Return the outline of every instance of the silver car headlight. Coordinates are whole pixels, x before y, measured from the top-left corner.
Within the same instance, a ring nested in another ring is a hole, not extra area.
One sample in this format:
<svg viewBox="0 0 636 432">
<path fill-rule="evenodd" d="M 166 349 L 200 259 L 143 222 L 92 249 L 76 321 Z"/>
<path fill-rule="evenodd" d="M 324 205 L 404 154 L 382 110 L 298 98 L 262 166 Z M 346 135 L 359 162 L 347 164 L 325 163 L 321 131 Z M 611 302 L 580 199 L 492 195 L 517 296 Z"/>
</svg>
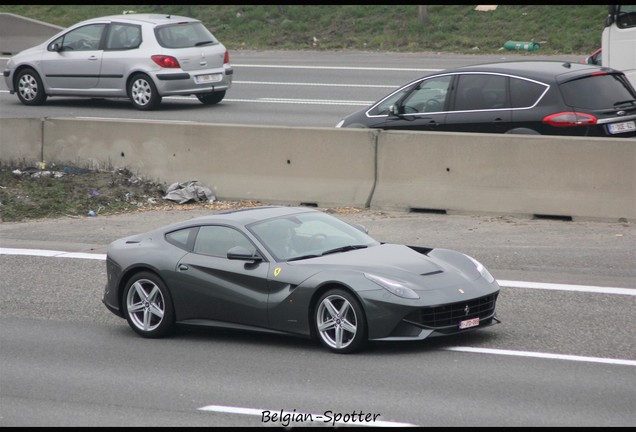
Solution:
<svg viewBox="0 0 636 432">
<path fill-rule="evenodd" d="M 491 283 L 495 280 L 494 278 L 486 268 L 479 262 L 475 259 L 469 256 L 468 256 L 475 265 L 478 272 L 490 283 Z"/>
<path fill-rule="evenodd" d="M 365 277 L 395 295 L 399 297 L 410 299 L 419 299 L 419 295 L 399 281 L 374 275 L 372 274 L 364 273 Z"/>
</svg>

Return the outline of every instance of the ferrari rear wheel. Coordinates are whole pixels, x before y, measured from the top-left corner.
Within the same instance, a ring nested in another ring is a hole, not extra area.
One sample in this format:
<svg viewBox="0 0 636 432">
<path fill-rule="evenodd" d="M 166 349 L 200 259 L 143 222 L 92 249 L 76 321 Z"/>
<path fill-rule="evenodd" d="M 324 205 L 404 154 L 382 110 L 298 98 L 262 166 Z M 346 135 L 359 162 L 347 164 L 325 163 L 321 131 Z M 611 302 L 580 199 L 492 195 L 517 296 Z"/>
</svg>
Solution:
<svg viewBox="0 0 636 432">
<path fill-rule="evenodd" d="M 330 350 L 337 353 L 351 353 L 359 350 L 365 345 L 367 337 L 367 325 L 363 310 L 358 300 L 350 293 L 342 289 L 332 289 L 320 297 L 315 313 L 315 324 L 316 332 L 322 344 Z"/>
<path fill-rule="evenodd" d="M 154 274 L 147 272 L 141 272 L 133 276 L 127 284 L 124 293 L 124 310 L 126 318 L 131 328 L 141 336 L 149 338 L 158 338 L 168 335 L 174 328 L 174 315 L 172 302 L 168 291 L 161 279 Z"/>
</svg>

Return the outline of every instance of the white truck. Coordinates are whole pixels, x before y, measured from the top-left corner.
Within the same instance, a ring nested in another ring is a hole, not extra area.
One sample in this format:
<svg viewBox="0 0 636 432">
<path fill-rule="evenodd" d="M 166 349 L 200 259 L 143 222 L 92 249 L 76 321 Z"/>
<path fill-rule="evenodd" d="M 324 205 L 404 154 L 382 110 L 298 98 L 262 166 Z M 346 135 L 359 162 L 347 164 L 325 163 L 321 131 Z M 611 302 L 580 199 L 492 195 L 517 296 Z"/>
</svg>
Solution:
<svg viewBox="0 0 636 432">
<path fill-rule="evenodd" d="M 601 52 L 601 65 L 622 71 L 624 72 L 633 87 L 636 88 L 636 5 L 608 5 L 608 14 L 602 35 Z"/>
</svg>

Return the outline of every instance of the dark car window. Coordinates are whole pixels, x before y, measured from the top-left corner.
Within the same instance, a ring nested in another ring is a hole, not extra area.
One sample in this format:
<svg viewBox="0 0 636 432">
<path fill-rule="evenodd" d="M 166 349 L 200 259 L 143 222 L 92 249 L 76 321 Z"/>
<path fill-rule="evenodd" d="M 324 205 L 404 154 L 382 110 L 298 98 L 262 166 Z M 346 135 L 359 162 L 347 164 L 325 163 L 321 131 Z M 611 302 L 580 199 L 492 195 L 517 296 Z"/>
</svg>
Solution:
<svg viewBox="0 0 636 432">
<path fill-rule="evenodd" d="M 636 27 L 636 5 L 620 5 L 620 10 L 616 19 L 617 27 L 622 28 Z"/>
<path fill-rule="evenodd" d="M 411 91 L 413 87 L 417 86 L 417 83 L 412 83 L 390 95 L 371 108 L 366 114 L 370 116 L 375 116 L 388 115 L 390 106 L 394 105 L 394 104 L 406 94 Z"/>
<path fill-rule="evenodd" d="M 226 257 L 228 250 L 236 246 L 241 246 L 253 253 L 257 252 L 255 248 L 248 238 L 240 232 L 232 228 L 224 226 L 202 226 L 199 230 L 194 246 L 194 252 L 196 253 L 221 257 Z"/>
<path fill-rule="evenodd" d="M 141 42 L 141 27 L 136 25 L 122 24 L 114 23 L 110 25 L 110 29 L 107 40 L 105 50 L 123 50 L 137 48 Z"/>
<path fill-rule="evenodd" d="M 492 109 L 505 108 L 509 106 L 506 95 L 506 77 L 501 75 L 489 74 L 464 74 L 459 77 L 457 86 L 454 109 L 455 111 Z"/>
<path fill-rule="evenodd" d="M 532 81 L 510 77 L 510 99 L 512 108 L 524 108 L 531 107 L 537 103 L 537 102 L 549 88 L 548 85 Z"/>
<path fill-rule="evenodd" d="M 635 100 L 636 96 L 621 75 L 613 74 L 601 74 L 599 75 L 593 75 L 583 78 L 563 83 L 560 87 L 565 101 L 568 105 L 579 108 L 598 109 L 605 109 L 609 107 L 613 107 L 617 104 Z M 594 88 L 594 92 L 589 90 Z"/>
<path fill-rule="evenodd" d="M 180 23 L 167 25 L 154 29 L 158 43 L 163 47 L 168 48 L 186 48 L 204 45 L 219 43 L 210 31 L 201 23 Z"/>
<path fill-rule="evenodd" d="M 446 76 L 437 77 L 421 81 L 420 83 L 402 103 L 404 113 L 436 112 L 443 111 L 445 106 L 449 88 L 452 78 L 451 74 Z"/>
<path fill-rule="evenodd" d="M 60 38 L 56 39 L 53 43 L 48 46 L 50 50 L 56 43 L 64 51 L 86 51 L 99 49 L 101 38 L 106 24 L 93 24 L 80 27 L 67 33 Z"/>
</svg>

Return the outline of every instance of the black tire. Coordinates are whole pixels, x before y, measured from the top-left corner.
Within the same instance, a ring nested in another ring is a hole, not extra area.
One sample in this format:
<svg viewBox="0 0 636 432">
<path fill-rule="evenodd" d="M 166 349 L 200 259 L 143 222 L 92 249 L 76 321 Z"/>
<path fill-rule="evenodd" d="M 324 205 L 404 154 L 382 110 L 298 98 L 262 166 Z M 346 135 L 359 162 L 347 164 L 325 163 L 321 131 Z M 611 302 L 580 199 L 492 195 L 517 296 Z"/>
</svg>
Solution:
<svg viewBox="0 0 636 432">
<path fill-rule="evenodd" d="M 151 338 L 159 338 L 169 335 L 174 329 L 174 309 L 170 294 L 162 280 L 155 274 L 148 272 L 140 272 L 130 278 L 124 290 L 122 306 L 126 318 L 131 328 L 142 337 Z"/>
<path fill-rule="evenodd" d="M 224 97 L 226 93 L 225 91 L 219 91 L 221 92 L 217 92 L 198 94 L 196 95 L 200 102 L 201 102 L 206 105 L 214 105 L 220 102 Z"/>
<path fill-rule="evenodd" d="M 130 79 L 128 86 L 128 95 L 133 105 L 139 110 L 146 111 L 156 108 L 160 103 L 162 98 L 158 93 L 153 81 L 146 74 L 136 74 Z"/>
<path fill-rule="evenodd" d="M 47 98 L 42 81 L 38 73 L 34 69 L 28 68 L 20 71 L 16 77 L 15 82 L 15 87 L 16 93 L 20 101 L 25 105 L 32 106 L 41 105 L 45 102 Z"/>
<path fill-rule="evenodd" d="M 317 337 L 326 348 L 335 353 L 346 354 L 358 351 L 367 344 L 367 325 L 364 310 L 355 296 L 344 289 L 333 289 L 326 292 L 319 298 L 314 314 L 314 324 Z"/>
<path fill-rule="evenodd" d="M 517 129 L 512 129 L 505 132 L 505 134 L 512 134 L 531 135 L 542 135 L 537 131 L 532 129 L 526 128 L 515 128 Z"/>
</svg>

